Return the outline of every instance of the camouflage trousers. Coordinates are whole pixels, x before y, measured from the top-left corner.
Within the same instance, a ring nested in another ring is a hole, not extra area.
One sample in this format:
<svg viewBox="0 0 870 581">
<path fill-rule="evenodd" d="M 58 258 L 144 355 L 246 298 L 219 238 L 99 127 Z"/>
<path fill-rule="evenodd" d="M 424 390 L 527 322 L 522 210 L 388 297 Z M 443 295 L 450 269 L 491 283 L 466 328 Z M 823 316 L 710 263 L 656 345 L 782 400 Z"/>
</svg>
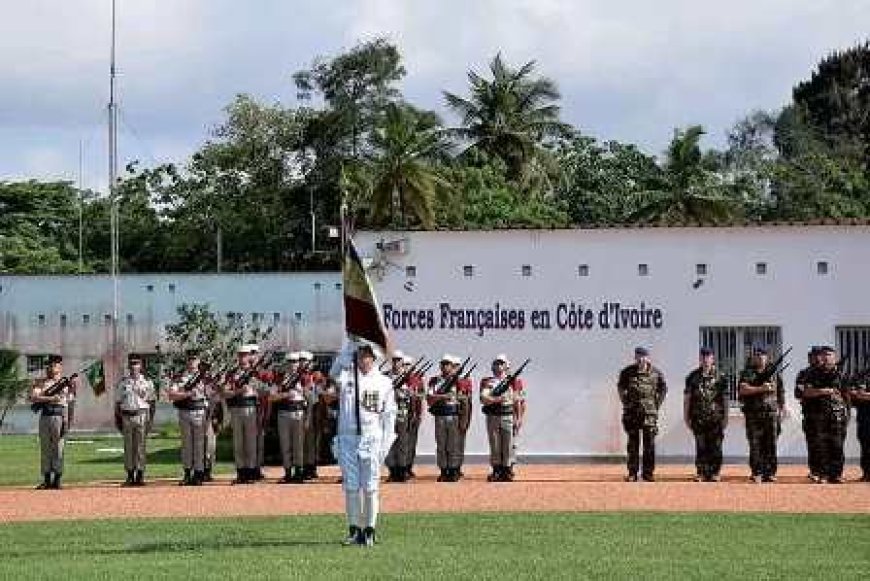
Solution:
<svg viewBox="0 0 870 581">
<path fill-rule="evenodd" d="M 844 411 L 841 415 L 820 410 L 820 411 L 808 414 L 805 419 L 808 427 L 814 435 L 811 445 L 815 448 L 811 454 L 816 462 L 819 476 L 830 479 L 836 479 L 842 476 L 845 461 L 844 450 L 848 419 Z"/>
<path fill-rule="evenodd" d="M 724 436 L 724 426 L 720 423 L 712 424 L 693 424 L 692 429 L 695 438 L 696 448 L 696 455 L 695 464 L 698 475 L 707 478 L 719 475 L 722 464 L 722 447 Z"/>
<path fill-rule="evenodd" d="M 806 443 L 807 453 L 807 463 L 810 474 L 815 475 L 821 475 L 821 470 L 817 455 L 819 434 L 818 435 L 815 423 L 809 421 L 806 410 L 804 410 L 802 425 Z"/>
<path fill-rule="evenodd" d="M 749 446 L 749 465 L 753 476 L 772 477 L 776 475 L 777 469 L 777 442 L 779 431 L 779 419 L 777 413 L 765 412 L 746 412 L 745 416 L 747 441 Z"/>
<path fill-rule="evenodd" d="M 870 477 L 870 404 L 863 404 L 858 408 L 857 419 L 857 435 L 860 447 L 860 463 L 864 477 Z"/>
<path fill-rule="evenodd" d="M 622 419 L 623 427 L 628 437 L 627 448 L 627 469 L 629 475 L 636 476 L 640 467 L 643 477 L 652 477 L 655 469 L 655 437 L 658 431 L 657 426 L 657 417 L 639 410 L 625 410 Z M 641 444 L 641 437 L 643 446 L 642 461 L 639 457 Z"/>
</svg>

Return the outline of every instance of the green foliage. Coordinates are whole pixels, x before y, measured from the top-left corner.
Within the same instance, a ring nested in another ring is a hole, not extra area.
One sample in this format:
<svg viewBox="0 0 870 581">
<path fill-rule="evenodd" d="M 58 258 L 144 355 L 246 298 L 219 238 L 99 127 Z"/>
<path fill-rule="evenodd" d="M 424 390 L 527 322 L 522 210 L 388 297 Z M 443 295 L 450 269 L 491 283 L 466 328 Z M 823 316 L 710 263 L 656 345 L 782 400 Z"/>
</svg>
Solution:
<svg viewBox="0 0 870 581">
<path fill-rule="evenodd" d="M 591 137 L 576 135 L 560 144 L 556 152 L 557 160 L 563 171 L 563 178 L 559 186 L 560 196 L 565 201 L 572 223 L 584 226 L 596 226 L 626 223 L 636 207 L 635 203 L 640 192 L 652 189 L 660 183 L 662 173 L 654 158 L 643 153 L 634 145 L 611 141 L 601 143 Z"/>
<path fill-rule="evenodd" d="M 568 215 L 556 201 L 540 195 L 529 196 L 515 183 L 509 180 L 501 167 L 488 165 L 483 167 L 457 166 L 448 171 L 447 175 L 454 185 L 449 195 L 438 202 L 436 212 L 438 223 L 461 229 L 489 229 L 522 227 L 533 228 L 563 227 L 568 225 Z"/>
<path fill-rule="evenodd" d="M 371 158 L 372 187 L 371 196 L 372 216 L 374 223 L 383 223 L 388 219 L 389 226 L 408 227 L 408 218 L 412 218 L 427 229 L 434 225 L 433 205 L 436 196 L 449 188 L 449 184 L 441 177 L 437 163 L 446 159 L 450 145 L 445 139 L 437 116 L 429 112 L 419 111 L 408 105 L 387 104 L 383 126 L 373 132 L 370 140 L 373 151 Z"/>
<path fill-rule="evenodd" d="M 501 159 L 507 167 L 509 177 L 520 182 L 530 171 L 534 159 L 548 156 L 543 146 L 548 140 L 568 136 L 571 127 L 559 120 L 559 107 L 555 104 L 560 97 L 555 82 L 545 77 L 532 77 L 536 64 L 533 60 L 514 70 L 503 61 L 500 53 L 490 63 L 491 81 L 473 71 L 469 71 L 470 96 L 466 98 L 444 91 L 446 104 L 460 119 L 460 126 L 452 130 L 452 134 L 468 144 L 470 149 L 481 151 L 489 156 Z"/>
<path fill-rule="evenodd" d="M 263 328 L 258 325 L 245 321 L 240 313 L 227 313 L 225 318 L 221 319 L 218 314 L 210 310 L 209 305 L 192 303 L 180 305 L 177 309 L 178 321 L 165 326 L 167 339 L 173 346 L 171 353 L 173 369 L 182 369 L 185 363 L 185 352 L 192 349 L 200 352 L 202 360 L 209 362 L 215 370 L 228 370 L 234 366 L 237 348 L 244 343 L 257 343 L 267 339 L 272 335 L 273 327 Z"/>
<path fill-rule="evenodd" d="M 0 273 L 21 274 L 34 273 L 57 274 L 78 272 L 78 224 L 77 220 L 78 192 L 67 182 L 39 182 L 31 180 L 17 183 L 0 182 Z"/>
<path fill-rule="evenodd" d="M 30 381 L 21 375 L 18 363 L 20 355 L 18 351 L 10 349 L 0 349 L 0 428 L 2 428 L 5 418 L 9 410 L 18 402 L 28 389 L 30 385 Z"/>
</svg>

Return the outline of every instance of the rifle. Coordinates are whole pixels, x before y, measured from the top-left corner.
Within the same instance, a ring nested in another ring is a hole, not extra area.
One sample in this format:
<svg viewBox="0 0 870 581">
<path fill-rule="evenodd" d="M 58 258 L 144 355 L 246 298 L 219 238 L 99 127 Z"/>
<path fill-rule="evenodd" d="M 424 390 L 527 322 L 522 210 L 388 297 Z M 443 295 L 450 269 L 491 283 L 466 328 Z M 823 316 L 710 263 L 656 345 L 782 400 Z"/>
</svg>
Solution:
<svg viewBox="0 0 870 581">
<path fill-rule="evenodd" d="M 240 377 L 237 385 L 237 389 L 245 387 L 250 381 L 261 367 L 266 368 L 270 366 L 275 354 L 274 352 L 270 352 L 260 359 Z"/>
<path fill-rule="evenodd" d="M 444 380 L 440 386 L 435 390 L 435 394 L 443 395 L 449 392 L 456 384 L 464 372 L 466 367 L 472 358 L 469 355 L 462 363 L 459 369 Z"/>
<path fill-rule="evenodd" d="M 499 397 L 507 391 L 510 386 L 512 386 L 515 381 L 524 370 L 526 366 L 530 363 L 530 359 L 526 359 L 516 370 L 507 376 L 495 387 L 491 391 L 491 397 Z"/>
<path fill-rule="evenodd" d="M 421 356 L 409 369 L 403 372 L 393 380 L 393 389 L 400 389 L 407 381 L 412 376 L 420 373 L 425 363 L 424 356 Z"/>
<path fill-rule="evenodd" d="M 44 397 L 52 397 L 57 395 L 65 388 L 71 386 L 72 381 L 79 376 L 80 371 L 68 376 L 62 377 L 50 387 L 45 390 L 41 395 Z M 46 402 L 36 402 L 31 405 L 31 411 L 34 413 L 40 413 L 44 407 L 49 404 Z"/>
<path fill-rule="evenodd" d="M 789 347 L 786 351 L 781 354 L 775 361 L 771 363 L 757 376 L 756 381 L 762 384 L 769 382 L 774 376 L 783 372 L 791 363 L 782 364 L 786 356 L 792 351 L 793 347 Z"/>
<path fill-rule="evenodd" d="M 279 392 L 288 392 L 293 385 L 295 385 L 301 376 L 301 372 L 297 371 L 292 374 L 288 374 L 281 382 L 279 385 Z"/>
<path fill-rule="evenodd" d="M 207 363 L 201 362 L 198 367 L 198 371 L 196 375 L 189 380 L 182 386 L 182 390 L 186 392 L 192 391 L 198 383 L 200 383 L 205 377 L 210 369 L 211 366 Z"/>
<path fill-rule="evenodd" d="M 468 379 L 471 375 L 471 374 L 477 366 L 479 364 L 475 363 L 465 372 L 465 373 L 462 378 L 463 379 Z"/>
</svg>

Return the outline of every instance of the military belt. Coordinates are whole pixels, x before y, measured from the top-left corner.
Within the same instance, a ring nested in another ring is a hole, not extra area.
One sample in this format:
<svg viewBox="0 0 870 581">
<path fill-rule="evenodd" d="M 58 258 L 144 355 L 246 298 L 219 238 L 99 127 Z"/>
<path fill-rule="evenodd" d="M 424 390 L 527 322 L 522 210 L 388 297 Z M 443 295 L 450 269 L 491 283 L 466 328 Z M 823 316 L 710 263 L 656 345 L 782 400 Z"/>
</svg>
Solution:
<svg viewBox="0 0 870 581">
<path fill-rule="evenodd" d="M 63 415 L 65 411 L 65 407 L 61 405 L 55 404 L 44 404 L 42 408 L 41 412 L 43 416 L 59 416 Z"/>
</svg>

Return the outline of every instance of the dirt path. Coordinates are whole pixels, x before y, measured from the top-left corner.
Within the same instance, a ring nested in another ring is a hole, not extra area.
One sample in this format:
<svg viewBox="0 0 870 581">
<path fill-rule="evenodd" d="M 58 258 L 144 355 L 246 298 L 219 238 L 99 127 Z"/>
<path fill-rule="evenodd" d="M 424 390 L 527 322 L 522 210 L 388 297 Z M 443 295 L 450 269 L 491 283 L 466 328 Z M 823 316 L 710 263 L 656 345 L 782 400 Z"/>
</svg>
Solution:
<svg viewBox="0 0 870 581">
<path fill-rule="evenodd" d="M 847 471 L 848 483 L 841 485 L 813 485 L 807 481 L 804 467 L 790 466 L 781 467 L 779 483 L 758 485 L 747 482 L 745 466 L 728 466 L 723 472 L 725 477 L 722 483 L 695 483 L 688 480 L 693 471 L 689 466 L 664 466 L 658 471 L 656 483 L 622 483 L 623 467 L 616 465 L 522 465 L 515 483 L 486 483 L 486 466 L 468 466 L 465 479 L 459 483 L 436 483 L 434 467 L 419 467 L 417 481 L 408 484 L 382 484 L 382 510 L 388 512 L 559 511 L 682 511 L 840 513 L 870 514 L 870 483 L 856 482 L 857 469 Z M 39 491 L 21 487 L 0 489 L 0 522 L 138 517 L 200 517 L 343 513 L 343 497 L 337 483 L 338 470 L 333 467 L 321 469 L 321 481 L 302 485 L 274 485 L 277 469 L 267 473 L 271 481 L 249 486 L 230 486 L 225 479 L 200 488 L 178 487 L 174 481 L 156 481 L 143 488 L 120 488 L 117 483 L 97 483 L 67 486 L 63 491 Z"/>
</svg>

